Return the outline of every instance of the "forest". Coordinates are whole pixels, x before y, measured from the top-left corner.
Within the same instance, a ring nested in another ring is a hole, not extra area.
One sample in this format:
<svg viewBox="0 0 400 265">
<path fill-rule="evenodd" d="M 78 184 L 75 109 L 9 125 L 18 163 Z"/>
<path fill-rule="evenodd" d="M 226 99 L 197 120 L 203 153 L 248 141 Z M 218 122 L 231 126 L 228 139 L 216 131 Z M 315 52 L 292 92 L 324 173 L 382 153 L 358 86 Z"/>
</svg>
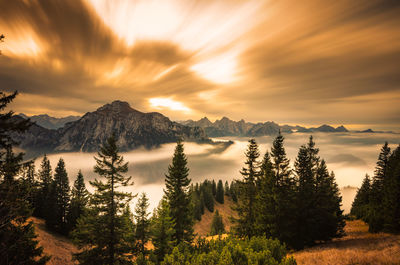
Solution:
<svg viewBox="0 0 400 265">
<path fill-rule="evenodd" d="M 305 248 L 343 236 L 346 217 L 361 219 L 368 223 L 371 232 L 385 231 L 395 233 L 400 232 L 400 146 L 392 152 L 386 142 L 382 148 L 372 180 L 366 175 L 354 201 L 350 216 L 344 216 L 341 208 L 341 197 L 334 173 L 328 170 L 325 160 L 319 156 L 319 150 L 311 135 L 309 141 L 300 147 L 292 168 L 284 147 L 284 136 L 280 133 L 275 137 L 270 150 L 261 155 L 256 139 L 250 139 L 245 153 L 246 159 L 240 172 L 242 177 L 229 183 L 221 180 L 206 180 L 201 183 L 192 183 L 183 141 L 178 141 L 170 164 L 166 170 L 163 198 L 153 213 L 149 212 L 149 199 L 145 193 L 137 194 L 125 191 L 127 186 L 134 190 L 133 179 L 127 175 L 128 165 L 118 148 L 116 139 L 112 134 L 102 145 L 94 158 L 96 163 L 93 171 L 99 177 L 89 183 L 95 192 L 90 193 L 86 186 L 85 177 L 80 171 L 71 185 L 64 160 L 60 158 L 54 169 L 45 155 L 37 171 L 32 160 L 24 160 L 24 154 L 16 151 L 18 143 L 13 140 L 12 133 L 26 130 L 30 125 L 30 121 L 14 121 L 12 111 L 5 111 L 6 107 L 17 96 L 17 92 L 10 94 L 1 93 L 0 104 L 0 212 L 0 264 L 45 264 L 49 259 L 38 244 L 31 216 L 44 219 L 48 230 L 70 237 L 79 250 L 73 257 L 78 264 L 296 264 L 295 259 L 290 255 L 291 251 Z M 223 203 L 226 195 L 231 198 L 236 216 L 231 216 L 232 228 L 227 232 L 219 212 L 215 211 L 209 235 L 221 235 L 211 240 L 195 235 L 193 227 L 195 222 L 201 220 L 205 210 L 214 212 L 214 202 Z M 133 210 L 130 203 L 136 197 L 137 202 Z"/>
</svg>

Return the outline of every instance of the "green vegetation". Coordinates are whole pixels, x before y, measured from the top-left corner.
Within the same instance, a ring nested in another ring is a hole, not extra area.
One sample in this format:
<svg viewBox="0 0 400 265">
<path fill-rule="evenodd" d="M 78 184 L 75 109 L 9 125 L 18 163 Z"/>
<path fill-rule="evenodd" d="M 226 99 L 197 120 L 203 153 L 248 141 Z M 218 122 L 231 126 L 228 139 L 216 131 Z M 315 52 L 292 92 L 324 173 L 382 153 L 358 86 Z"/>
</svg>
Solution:
<svg viewBox="0 0 400 265">
<path fill-rule="evenodd" d="M 333 173 L 329 174 L 325 162 L 318 157 L 318 151 L 311 136 L 308 144 L 301 147 L 295 162 L 295 171 L 291 169 L 283 144 L 284 138 L 280 133 L 274 141 L 270 152 L 266 152 L 261 163 L 258 161 L 259 155 L 258 146 L 254 139 L 250 140 L 246 154 L 245 166 L 242 170 L 243 180 L 237 181 L 237 202 L 234 207 L 239 217 L 233 220 L 235 225 L 233 231 L 237 236 L 250 238 L 260 235 L 276 238 L 285 243 L 291 248 L 300 249 L 306 246 L 312 245 L 319 241 L 326 241 L 343 234 L 344 220 L 340 207 L 341 199 Z"/>
<path fill-rule="evenodd" d="M 128 264 L 131 258 L 125 253 L 131 253 L 134 247 L 132 240 L 130 225 L 130 214 L 125 212 L 128 203 L 133 197 L 131 193 L 117 191 L 118 187 L 130 185 L 130 177 L 126 177 L 122 174 L 128 172 L 128 163 L 125 163 L 123 158 L 119 153 L 115 138 L 112 135 L 100 149 L 96 158 L 96 165 L 93 170 L 106 180 L 106 182 L 96 180 L 89 183 L 95 188 L 95 193 L 91 196 L 89 206 L 85 214 L 78 219 L 76 228 L 72 233 L 75 242 L 82 251 L 75 255 L 75 259 L 81 264 Z"/>
<path fill-rule="evenodd" d="M 372 180 L 372 184 L 368 174 L 364 179 L 361 187 L 359 188 L 352 205 L 351 214 L 369 224 L 369 232 L 378 232 L 382 231 L 398 233 L 400 232 L 400 145 L 393 151 L 390 150 L 387 141 L 381 149 L 376 166 L 375 173 Z"/>
<path fill-rule="evenodd" d="M 185 264 L 198 265 L 207 264 L 230 265 L 246 265 L 250 264 L 265 265 L 279 264 L 292 265 L 296 264 L 295 259 L 286 257 L 287 253 L 285 247 L 277 240 L 267 239 L 263 237 L 254 237 L 250 239 L 241 239 L 230 237 L 226 239 L 220 240 L 203 241 L 201 239 L 195 246 L 175 247 L 171 254 L 167 255 L 161 264 L 166 265 L 180 265 Z"/>
<path fill-rule="evenodd" d="M 5 113 L 0 113 L 0 258 L 0 263 L 9 265 L 30 264 L 45 264 L 50 258 L 43 255 L 43 249 L 38 245 L 32 221 L 28 219 L 32 214 L 30 202 L 32 191 L 32 186 L 27 184 L 28 179 L 32 177 L 18 178 L 23 168 L 22 159 L 24 158 L 22 153 L 15 154 L 12 147 L 17 144 L 11 137 L 10 134 L 16 132 L 22 132 L 26 130 L 30 124 L 29 121 L 18 122 L 11 119 L 14 112 L 10 111 Z M 0 111 L 3 111 L 7 106 L 16 96 L 18 92 L 8 95 L 0 92 Z M 0 36 L 0 41 L 3 37 L 4 36 Z"/>
</svg>

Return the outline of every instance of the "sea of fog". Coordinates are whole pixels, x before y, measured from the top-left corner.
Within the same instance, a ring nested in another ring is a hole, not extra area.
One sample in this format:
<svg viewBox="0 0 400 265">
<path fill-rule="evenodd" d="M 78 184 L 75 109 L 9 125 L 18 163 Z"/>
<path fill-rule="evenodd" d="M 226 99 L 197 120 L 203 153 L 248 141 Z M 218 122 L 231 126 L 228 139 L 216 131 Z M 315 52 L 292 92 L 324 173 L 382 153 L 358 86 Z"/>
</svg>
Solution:
<svg viewBox="0 0 400 265">
<path fill-rule="evenodd" d="M 377 158 L 382 145 L 386 140 L 393 148 L 400 143 L 400 134 L 329 133 L 314 133 L 313 136 L 317 146 L 320 150 L 320 156 L 326 160 L 329 170 L 335 172 L 337 182 L 341 190 L 343 201 L 343 209 L 348 212 L 356 192 L 355 188 L 345 188 L 346 186 L 359 187 L 366 172 L 372 176 Z M 233 144 L 229 146 L 191 143 L 185 143 L 185 153 L 187 154 L 190 177 L 194 183 L 207 179 L 221 179 L 230 181 L 241 177 L 239 170 L 243 167 L 245 159 L 244 153 L 246 149 L 248 138 L 242 137 L 225 137 L 213 139 L 217 141 L 232 140 Z M 163 194 L 164 179 L 174 151 L 175 144 L 165 144 L 160 147 L 149 150 L 140 148 L 126 153 L 122 153 L 125 159 L 129 164 L 129 171 L 127 175 L 132 176 L 135 184 L 126 189 L 136 194 L 146 192 L 150 200 L 150 210 L 156 207 Z M 75 179 L 77 172 L 81 169 L 87 182 L 99 177 L 93 172 L 95 153 L 64 153 L 52 154 L 48 156 L 54 169 L 60 157 L 64 158 L 71 185 Z M 294 160 L 301 145 L 307 143 L 310 134 L 296 133 L 285 135 L 285 146 L 287 154 L 293 166 Z M 255 138 L 260 146 L 261 155 L 270 149 L 274 137 L 268 136 Z M 37 157 L 35 167 L 39 168 L 42 157 Z M 88 182 L 88 190 L 93 191 Z"/>
</svg>

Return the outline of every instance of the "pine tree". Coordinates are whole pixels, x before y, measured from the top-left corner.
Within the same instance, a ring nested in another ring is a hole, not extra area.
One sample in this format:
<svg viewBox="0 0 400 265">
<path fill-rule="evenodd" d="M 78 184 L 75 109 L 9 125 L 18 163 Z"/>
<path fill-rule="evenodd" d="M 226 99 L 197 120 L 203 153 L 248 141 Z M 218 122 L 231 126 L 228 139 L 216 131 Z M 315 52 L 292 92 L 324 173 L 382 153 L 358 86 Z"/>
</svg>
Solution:
<svg viewBox="0 0 400 265">
<path fill-rule="evenodd" d="M 256 223 L 257 234 L 262 235 L 269 237 L 277 237 L 277 232 L 276 211 L 276 201 L 277 183 L 274 172 L 273 173 L 271 158 L 268 150 L 264 155 L 261 167 L 261 174 L 259 182 L 259 190 L 257 194 L 257 209 L 258 213 Z"/>
<path fill-rule="evenodd" d="M 352 207 L 350 213 L 356 217 L 357 219 L 361 219 L 367 222 L 369 205 L 370 201 L 371 186 L 371 182 L 370 178 L 368 174 L 366 174 L 361 186 L 357 191 L 357 193 L 352 204 Z"/>
<path fill-rule="evenodd" d="M 229 185 L 228 181 L 225 181 L 224 190 L 225 195 L 229 197 L 230 196 L 230 192 Z"/>
<path fill-rule="evenodd" d="M 217 188 L 215 180 L 212 180 L 212 193 L 215 198 L 217 192 Z"/>
<path fill-rule="evenodd" d="M 277 226 L 277 238 L 289 245 L 293 247 L 296 233 L 296 220 L 293 218 L 296 211 L 295 206 L 296 185 L 289 164 L 290 162 L 286 155 L 283 143 L 284 142 L 284 138 L 280 132 L 272 144 L 271 152 L 272 169 L 273 169 L 277 186 L 275 195 L 276 199 L 276 217 L 275 215 Z"/>
<path fill-rule="evenodd" d="M 37 202 L 36 207 L 34 213 L 34 215 L 41 218 L 45 218 L 47 215 L 49 207 L 48 202 L 49 204 L 49 199 L 51 184 L 53 180 L 52 175 L 52 171 L 51 167 L 50 162 L 45 154 L 41 163 L 41 166 L 38 173 L 39 181 L 39 191 L 38 189 L 36 201 Z"/>
<path fill-rule="evenodd" d="M 11 133 L 24 131 L 29 127 L 29 122 L 15 122 L 12 118 L 14 112 L 10 111 L 6 113 L 0 113 L 0 258 L 0 263 L 13 265 L 26 264 L 45 264 L 50 258 L 42 255 L 43 249 L 39 247 L 34 230 L 33 222 L 28 219 L 31 214 L 31 206 L 28 202 L 28 192 L 25 185 L 21 181 L 15 178 L 21 169 L 21 162 L 24 156 L 20 153 L 16 155 L 13 152 L 13 145 L 17 144 L 11 137 Z M 18 92 L 8 95 L 0 91 L 0 111 L 3 111 L 6 107 L 16 96 Z"/>
<path fill-rule="evenodd" d="M 85 214 L 79 218 L 76 228 L 72 234 L 74 241 L 82 251 L 73 256 L 82 264 L 131 264 L 130 258 L 126 254 L 132 252 L 131 245 L 128 241 L 130 236 L 125 233 L 126 218 L 124 215 L 124 209 L 133 196 L 129 193 L 118 191 L 118 187 L 131 185 L 130 181 L 131 177 L 127 177 L 122 174 L 128 172 L 128 163 L 125 163 L 123 158 L 119 153 L 115 137 L 108 138 L 105 144 L 101 147 L 97 157 L 95 157 L 96 163 L 94 168 L 94 172 L 105 178 L 106 182 L 96 180 L 89 183 L 95 188 L 95 193 L 91 196 L 89 208 Z"/>
<path fill-rule="evenodd" d="M 383 214 L 384 212 L 383 220 L 384 222 L 383 227 L 384 231 L 395 233 L 400 233 L 400 144 L 392 153 L 388 159 L 386 179 L 385 178 L 383 193 Z"/>
<path fill-rule="evenodd" d="M 239 191 L 238 195 L 238 199 L 232 208 L 238 213 L 238 218 L 231 218 L 234 225 L 234 230 L 237 235 L 251 238 L 251 237 L 256 235 L 256 231 L 255 227 L 257 211 L 256 213 L 256 199 L 257 193 L 256 186 L 256 182 L 259 177 L 260 173 L 260 165 L 258 161 L 259 156 L 260 156 L 257 143 L 254 139 L 250 139 L 245 155 L 246 155 L 245 167 L 242 168 L 241 173 L 243 177 L 243 180 L 237 182 Z"/>
<path fill-rule="evenodd" d="M 182 142 L 178 140 L 175 150 L 171 165 L 168 168 L 168 173 L 165 179 L 166 186 L 165 193 L 174 223 L 174 240 L 176 240 L 176 245 L 182 242 L 191 243 L 193 239 L 193 217 L 188 189 L 191 181 L 188 177 L 187 159 L 184 153 L 184 148 Z"/>
<path fill-rule="evenodd" d="M 225 232 L 225 228 L 223 222 L 222 216 L 220 215 L 218 210 L 216 210 L 213 216 L 212 222 L 211 225 L 211 235 L 220 235 L 224 233 Z"/>
<path fill-rule="evenodd" d="M 175 244 L 173 237 L 175 233 L 174 228 L 173 219 L 171 215 L 168 203 L 165 199 L 162 199 L 152 218 L 151 231 L 151 239 L 154 246 L 154 254 L 156 255 L 158 263 L 162 262 L 165 255 L 171 253 L 172 248 Z"/>
<path fill-rule="evenodd" d="M 386 141 L 383 146 L 379 155 L 376 167 L 374 176 L 372 181 L 370 209 L 368 218 L 369 224 L 369 228 L 370 232 L 380 232 L 383 228 L 384 216 L 383 209 L 381 204 L 383 200 L 384 187 L 385 179 L 386 179 L 388 162 L 390 154 L 390 148 Z"/>
<path fill-rule="evenodd" d="M 216 201 L 222 204 L 224 203 L 224 189 L 223 185 L 222 180 L 219 180 L 217 186 L 216 195 L 215 200 L 216 198 Z"/>
<path fill-rule="evenodd" d="M 317 169 L 316 186 L 317 193 L 316 194 L 317 201 L 316 202 L 316 213 L 314 217 L 316 220 L 316 224 L 314 228 L 317 234 L 315 240 L 325 241 L 335 237 L 339 237 L 343 235 L 343 230 L 345 223 L 343 215 L 343 210 L 340 208 L 342 200 L 339 189 L 335 181 L 335 176 L 333 173 L 329 174 L 325 161 L 321 160 Z"/>
<path fill-rule="evenodd" d="M 306 245 L 312 245 L 318 236 L 315 230 L 316 224 L 317 226 L 315 217 L 317 209 L 316 208 L 316 181 L 317 163 L 319 162 L 319 158 L 317 155 L 319 150 L 315 146 L 312 136 L 311 136 L 308 144 L 300 147 L 295 163 L 295 169 L 298 185 L 297 184 L 296 203 L 296 212 L 297 232 L 295 246 L 297 248 L 302 248 Z"/>
<path fill-rule="evenodd" d="M 135 210 L 136 230 L 137 248 L 139 253 L 143 255 L 146 255 L 146 251 L 145 246 L 148 241 L 150 236 L 149 233 L 150 222 L 149 217 L 148 209 L 149 205 L 148 198 L 147 198 L 145 193 L 142 193 L 137 202 Z"/>
<path fill-rule="evenodd" d="M 72 188 L 70 206 L 68 212 L 67 221 L 68 219 L 68 231 L 72 231 L 76 227 L 77 221 L 80 216 L 84 214 L 85 209 L 87 206 L 89 198 L 89 193 L 86 188 L 84 181 L 84 178 L 80 170 L 78 171 L 77 177 Z"/>
<path fill-rule="evenodd" d="M 49 212 L 46 217 L 46 223 L 48 227 L 63 234 L 68 234 L 67 219 L 67 214 L 69 206 L 70 200 L 70 190 L 68 176 L 66 171 L 64 159 L 60 158 L 55 171 L 53 183 L 52 182 L 49 198 Z"/>
</svg>

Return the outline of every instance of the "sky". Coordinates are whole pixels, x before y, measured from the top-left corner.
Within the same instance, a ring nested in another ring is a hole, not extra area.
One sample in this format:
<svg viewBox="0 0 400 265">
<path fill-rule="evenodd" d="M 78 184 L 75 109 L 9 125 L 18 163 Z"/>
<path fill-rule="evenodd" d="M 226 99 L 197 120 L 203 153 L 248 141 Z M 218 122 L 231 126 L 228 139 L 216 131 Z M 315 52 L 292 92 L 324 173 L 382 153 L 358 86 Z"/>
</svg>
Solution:
<svg viewBox="0 0 400 265">
<path fill-rule="evenodd" d="M 0 0 L 0 33 L 5 35 L 4 42 L 0 43 L 0 91 L 11 92 L 17 89 L 20 94 L 11 106 L 14 111 L 32 115 L 46 113 L 53 116 L 82 115 L 114 100 L 128 101 L 133 108 L 145 112 L 158 111 L 174 120 L 198 119 L 205 116 L 213 120 L 226 116 L 234 120 L 259 121 L 273 121 L 284 124 L 318 125 L 322 124 L 345 125 L 352 129 L 400 130 L 400 1 L 354 0 L 343 1 L 309 0 L 304 1 L 274 0 L 257 1 L 223 0 L 218 1 L 204 0 L 193 1 L 187 0 L 140 1 L 128 0 Z"/>
</svg>

